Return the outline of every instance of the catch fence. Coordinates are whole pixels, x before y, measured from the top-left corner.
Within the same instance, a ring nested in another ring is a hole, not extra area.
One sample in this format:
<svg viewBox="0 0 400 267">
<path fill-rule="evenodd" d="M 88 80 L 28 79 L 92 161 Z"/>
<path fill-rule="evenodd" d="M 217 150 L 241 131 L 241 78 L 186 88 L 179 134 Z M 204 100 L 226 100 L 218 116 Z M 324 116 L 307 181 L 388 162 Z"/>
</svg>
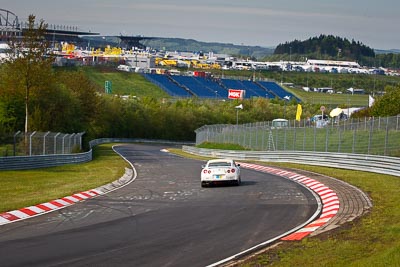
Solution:
<svg viewBox="0 0 400 267">
<path fill-rule="evenodd" d="M 21 156 L 47 155 L 58 154 L 68 154 L 81 152 L 82 148 L 82 137 L 85 133 L 74 133 L 70 134 L 49 132 L 33 132 L 25 133 L 19 131 L 16 133 L 0 137 L 0 157 Z"/>
<path fill-rule="evenodd" d="M 196 146 L 205 142 L 216 143 L 237 144 L 242 146 L 247 149 L 263 151 L 303 151 L 366 154 L 400 157 L 400 116 L 394 116 L 394 117 L 354 119 L 336 122 L 330 122 L 322 127 L 321 124 L 313 124 L 305 120 L 299 121 L 289 121 L 288 127 L 274 127 L 271 122 L 262 122 L 237 125 L 206 125 L 196 130 Z"/>
</svg>

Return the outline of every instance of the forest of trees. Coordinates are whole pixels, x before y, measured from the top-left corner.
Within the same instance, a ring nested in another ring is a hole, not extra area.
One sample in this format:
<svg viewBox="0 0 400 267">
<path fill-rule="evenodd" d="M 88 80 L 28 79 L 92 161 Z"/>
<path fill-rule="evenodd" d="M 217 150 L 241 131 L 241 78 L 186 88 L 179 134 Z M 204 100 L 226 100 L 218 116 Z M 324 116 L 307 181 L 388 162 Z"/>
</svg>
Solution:
<svg viewBox="0 0 400 267">
<path fill-rule="evenodd" d="M 364 58 L 374 58 L 375 54 L 374 50 L 359 42 L 354 40 L 350 41 L 346 38 L 336 37 L 332 35 L 320 35 L 320 36 L 307 39 L 308 40 L 302 41 L 296 40 L 282 44 L 279 44 L 276 48 L 274 52 L 275 55 L 280 54 L 302 55 L 304 57 L 319 59 L 351 60 L 360 61 L 364 60 Z"/>
<path fill-rule="evenodd" d="M 317 37 L 310 38 L 304 41 L 295 40 L 290 42 L 286 42 L 277 46 L 272 56 L 265 57 L 264 60 L 282 58 L 286 60 L 290 59 L 303 61 L 307 58 L 314 59 L 326 59 L 337 60 L 356 61 L 361 65 L 371 67 L 380 67 L 396 69 L 400 69 L 400 54 L 396 53 L 376 53 L 375 50 L 365 45 L 358 41 L 353 40 L 349 41 L 347 38 L 336 37 L 332 35 L 321 35 Z"/>
</svg>

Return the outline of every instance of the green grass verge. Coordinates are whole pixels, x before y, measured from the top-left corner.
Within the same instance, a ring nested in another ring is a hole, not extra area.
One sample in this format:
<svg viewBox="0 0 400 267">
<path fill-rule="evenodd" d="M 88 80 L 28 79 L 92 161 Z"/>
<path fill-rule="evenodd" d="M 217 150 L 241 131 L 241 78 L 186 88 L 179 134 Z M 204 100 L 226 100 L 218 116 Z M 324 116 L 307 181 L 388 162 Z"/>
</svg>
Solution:
<svg viewBox="0 0 400 267">
<path fill-rule="evenodd" d="M 330 266 L 334 267 L 353 266 L 400 266 L 400 177 L 390 176 L 366 172 L 337 169 L 316 166 L 282 163 L 261 163 L 256 164 L 274 165 L 274 166 L 307 170 L 337 178 L 353 185 L 368 193 L 373 202 L 373 207 L 371 212 L 363 217 L 351 223 L 344 225 L 336 230 L 313 237 L 306 238 L 300 241 L 286 242 L 258 256 L 251 261 L 240 265 L 241 267 L 268 266 Z M 170 149 L 171 153 L 176 153 L 180 155 L 198 159 L 206 159 L 185 153 L 177 149 Z"/>
<path fill-rule="evenodd" d="M 326 107 L 334 108 L 338 106 L 344 107 L 349 106 L 349 107 L 362 106 L 368 106 L 369 99 L 368 95 L 362 95 L 340 94 L 329 94 L 314 92 L 307 92 L 303 90 L 299 89 L 295 89 L 288 87 L 283 87 L 288 91 L 292 93 L 306 103 L 315 104 L 322 104 L 328 106 Z"/>
<path fill-rule="evenodd" d="M 82 67 L 83 72 L 93 81 L 97 84 L 102 88 L 104 88 L 105 81 L 112 81 L 112 94 L 125 95 L 129 95 L 139 97 L 169 98 L 170 96 L 160 88 L 145 79 L 141 74 L 118 71 L 111 69 L 104 68 L 86 67 Z"/>
<path fill-rule="evenodd" d="M 225 143 L 217 143 L 205 142 L 197 146 L 199 148 L 216 149 L 229 150 L 247 150 L 242 146 L 237 144 Z"/>
<path fill-rule="evenodd" d="M 42 203 L 62 197 L 67 196 L 103 185 L 119 179 L 125 173 L 125 167 L 131 167 L 122 158 L 111 149 L 111 144 L 95 146 L 92 161 L 84 164 L 73 164 L 56 167 L 32 170 L 10 171 L 0 171 L 0 212 L 4 212 Z"/>
</svg>

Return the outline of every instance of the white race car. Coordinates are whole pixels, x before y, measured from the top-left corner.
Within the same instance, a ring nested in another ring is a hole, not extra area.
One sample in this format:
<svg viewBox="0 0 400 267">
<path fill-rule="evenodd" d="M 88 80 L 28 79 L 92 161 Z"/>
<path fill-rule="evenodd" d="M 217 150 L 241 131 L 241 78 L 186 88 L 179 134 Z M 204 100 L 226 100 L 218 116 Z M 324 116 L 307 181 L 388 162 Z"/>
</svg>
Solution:
<svg viewBox="0 0 400 267">
<path fill-rule="evenodd" d="M 216 159 L 212 160 L 209 160 L 206 165 L 202 165 L 201 178 L 201 186 L 203 187 L 210 184 L 215 183 L 224 182 L 229 183 L 233 183 L 236 185 L 240 185 L 241 181 L 240 170 L 240 164 L 236 164 L 234 160 L 230 159 Z"/>
</svg>

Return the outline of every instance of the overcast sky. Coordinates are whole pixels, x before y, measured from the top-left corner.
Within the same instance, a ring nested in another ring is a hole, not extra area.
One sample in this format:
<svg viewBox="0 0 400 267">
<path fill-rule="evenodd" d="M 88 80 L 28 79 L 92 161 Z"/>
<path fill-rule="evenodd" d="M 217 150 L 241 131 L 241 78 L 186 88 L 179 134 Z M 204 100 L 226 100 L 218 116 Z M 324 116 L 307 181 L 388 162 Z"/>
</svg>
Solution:
<svg viewBox="0 0 400 267">
<path fill-rule="evenodd" d="M 264 46 L 268 47 L 277 45 L 286 41 L 303 40 L 322 34 L 328 34 L 362 42 L 366 45 L 375 49 L 400 49 L 400 35 L 398 31 L 400 23 L 400 0 L 240 0 L 89 0 L 69 0 L 65 1 L 53 0 L 0 0 L 0 8 L 8 10 L 16 14 L 20 20 L 26 20 L 30 13 L 35 15 L 37 19 L 42 19 L 49 24 L 59 24 L 71 26 L 76 26 L 81 29 L 99 33 L 103 35 L 141 35 L 149 37 L 176 37 L 201 41 Z"/>
</svg>

